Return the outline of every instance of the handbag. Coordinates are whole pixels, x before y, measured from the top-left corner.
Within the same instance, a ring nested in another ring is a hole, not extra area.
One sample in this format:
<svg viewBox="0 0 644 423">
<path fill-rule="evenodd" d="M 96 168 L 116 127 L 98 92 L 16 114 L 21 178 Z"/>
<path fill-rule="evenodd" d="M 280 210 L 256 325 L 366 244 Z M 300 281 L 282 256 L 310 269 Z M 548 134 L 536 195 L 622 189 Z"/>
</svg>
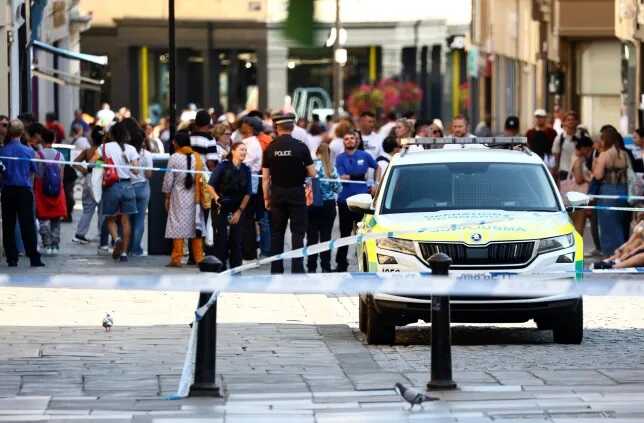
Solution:
<svg viewBox="0 0 644 423">
<path fill-rule="evenodd" d="M 200 194 L 201 206 L 203 209 L 208 210 L 211 208 L 214 197 L 214 189 L 210 186 L 206 177 L 204 173 L 197 173 L 195 179 L 200 179 L 198 185 L 201 190 Z M 199 154 L 195 154 L 196 164 L 195 169 L 198 171 L 203 171 L 204 167 L 203 162 Z"/>
<path fill-rule="evenodd" d="M 560 192 L 562 196 L 564 196 L 569 192 L 573 192 L 578 191 L 578 186 L 576 182 L 572 173 L 573 172 L 570 172 L 567 178 L 564 180 L 560 182 Z"/>
<path fill-rule="evenodd" d="M 567 179 L 560 181 L 560 192 L 563 197 L 569 192 L 587 192 L 589 185 L 588 183 L 578 184 L 575 179 L 574 172 L 575 167 L 574 165 L 566 178 Z M 583 162 L 582 164 L 582 173 L 583 171 Z M 578 164 L 575 161 L 575 165 Z"/>
<path fill-rule="evenodd" d="M 308 207 L 312 206 L 313 202 L 313 193 L 312 182 L 307 182 L 305 185 L 305 202 L 307 207 Z"/>
<path fill-rule="evenodd" d="M 111 165 L 108 167 L 104 167 L 104 170 L 102 182 L 102 187 L 106 188 L 110 187 L 119 181 L 118 173 L 116 167 L 113 167 L 115 163 L 112 158 L 107 156 L 105 149 L 105 144 L 103 144 L 102 149 L 102 154 L 103 160 L 105 165 Z"/>
<path fill-rule="evenodd" d="M 312 178 L 311 184 L 312 198 L 312 207 L 323 207 L 323 196 L 321 188 L 321 182 L 319 178 Z"/>
</svg>

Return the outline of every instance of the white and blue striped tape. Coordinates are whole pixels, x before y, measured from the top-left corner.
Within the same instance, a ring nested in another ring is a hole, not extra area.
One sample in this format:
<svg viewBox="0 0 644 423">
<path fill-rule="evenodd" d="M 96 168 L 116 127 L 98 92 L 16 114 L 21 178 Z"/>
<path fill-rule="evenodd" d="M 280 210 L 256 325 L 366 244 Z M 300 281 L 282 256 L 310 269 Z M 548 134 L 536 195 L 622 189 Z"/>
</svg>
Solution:
<svg viewBox="0 0 644 423">
<path fill-rule="evenodd" d="M 498 272 L 458 273 L 448 276 L 439 276 L 426 272 L 376 273 L 339 273 L 264 275 L 236 275 L 212 273 L 165 275 L 137 275 L 107 276 L 68 274 L 39 274 L 0 275 L 0 287 L 12 287 L 133 290 L 257 293 L 324 294 L 354 294 L 366 292 L 408 295 L 497 296 L 541 296 L 570 293 L 584 295 L 621 296 L 625 295 L 644 296 L 644 267 L 625 270 L 597 271 L 581 273 L 578 281 L 574 272 L 525 274 Z M 197 320 L 206 312 L 200 309 Z"/>
<path fill-rule="evenodd" d="M 82 166 L 86 167 L 93 166 L 97 168 L 110 168 L 133 169 L 143 171 L 168 172 L 198 174 L 204 174 L 209 178 L 211 172 L 206 170 L 198 171 L 199 170 L 176 169 L 171 168 L 125 165 L 109 164 L 97 162 L 98 163 L 79 162 L 62 160 L 58 160 L 34 158 L 23 158 L 4 156 L 0 156 L 0 161 L 4 160 L 21 161 L 30 161 L 38 163 L 78 166 Z M 367 181 L 358 181 L 330 178 L 319 178 L 320 181 L 327 182 L 335 182 L 355 184 L 367 184 Z M 251 176 L 255 179 L 262 178 L 262 175 L 252 174 Z"/>
<path fill-rule="evenodd" d="M 644 201 L 644 196 L 619 195 L 595 195 L 587 194 L 588 197 L 594 199 L 599 199 L 618 200 L 622 200 L 631 202 L 632 201 Z"/>
</svg>

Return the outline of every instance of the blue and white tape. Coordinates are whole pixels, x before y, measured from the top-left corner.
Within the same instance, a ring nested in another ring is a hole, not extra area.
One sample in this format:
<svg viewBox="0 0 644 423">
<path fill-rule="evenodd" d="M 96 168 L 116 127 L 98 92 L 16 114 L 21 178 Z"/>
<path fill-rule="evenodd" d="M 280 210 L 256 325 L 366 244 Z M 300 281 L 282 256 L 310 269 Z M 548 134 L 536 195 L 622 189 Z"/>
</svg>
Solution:
<svg viewBox="0 0 644 423">
<path fill-rule="evenodd" d="M 637 212 L 644 212 L 644 208 L 640 207 L 630 207 L 612 206 L 608 206 L 597 205 L 593 206 L 574 206 L 572 210 L 579 209 L 601 210 L 606 211 L 616 211 Z"/>
<path fill-rule="evenodd" d="M 343 294 L 351 295 L 365 292 L 410 295 L 491 296 L 511 297 L 520 296 L 544 296 L 562 294 L 613 296 L 644 296 L 644 268 L 603 271 L 583 273 L 581 280 L 576 280 L 575 272 L 524 274 L 496 272 L 466 273 L 455 273 L 449 276 L 439 276 L 426 272 L 376 273 L 324 273 L 316 274 L 252 275 L 248 276 L 212 273 L 165 275 L 140 275 L 106 276 L 67 274 L 46 275 L 42 274 L 0 275 L 0 287 L 63 288 L 91 289 L 215 292 L 222 293 Z"/>
<path fill-rule="evenodd" d="M 620 195 L 595 195 L 587 194 L 588 197 L 594 199 L 599 199 L 618 200 L 622 200 L 630 202 L 640 201 L 644 201 L 644 196 L 640 196 Z"/>
<path fill-rule="evenodd" d="M 153 167 L 126 165 L 108 164 L 100 162 L 92 163 L 61 160 L 44 159 L 36 158 L 23 158 L 4 156 L 0 156 L 0 161 L 4 160 L 21 161 L 31 161 L 37 163 L 90 167 L 92 166 L 98 168 L 113 168 L 130 169 L 142 171 L 168 172 L 177 173 L 204 174 L 209 178 L 211 173 L 210 171 L 204 170 L 200 171 L 196 170 L 179 169 L 158 167 Z M 367 181 L 358 181 L 330 178 L 317 178 L 321 181 L 326 182 L 335 182 L 355 184 L 367 184 Z M 254 174 L 251 176 L 255 179 L 262 178 L 262 175 Z"/>
</svg>

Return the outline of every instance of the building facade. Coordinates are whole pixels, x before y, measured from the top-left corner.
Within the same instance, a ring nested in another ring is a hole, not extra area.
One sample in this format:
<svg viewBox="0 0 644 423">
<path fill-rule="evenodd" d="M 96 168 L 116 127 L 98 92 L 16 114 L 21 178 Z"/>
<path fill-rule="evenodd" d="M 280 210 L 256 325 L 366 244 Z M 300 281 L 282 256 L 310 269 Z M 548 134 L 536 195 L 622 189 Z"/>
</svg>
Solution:
<svg viewBox="0 0 644 423">
<path fill-rule="evenodd" d="M 325 45 L 335 18 L 335 0 L 316 1 L 315 47 L 303 47 L 284 37 L 281 23 L 286 15 L 286 0 L 176 1 L 177 91 L 177 107 L 181 109 L 192 103 L 199 107 L 212 107 L 219 111 L 239 111 L 252 108 L 271 109 L 281 108 L 297 88 L 310 88 L 332 94 L 333 50 Z M 390 77 L 419 81 L 427 94 L 424 109 L 428 115 L 441 116 L 444 104 L 443 95 L 449 37 L 467 32 L 468 9 L 460 6 L 453 15 L 435 8 L 393 7 L 390 1 L 341 1 L 341 19 L 347 36 L 343 46 L 349 52 L 344 71 L 344 93 L 363 83 Z M 81 0 L 81 10 L 93 16 L 92 28 L 83 34 L 81 44 L 85 52 L 109 56 L 110 64 L 105 70 L 95 69 L 107 83 L 101 93 L 81 93 L 82 103 L 88 110 L 106 101 L 116 107 L 127 105 L 134 115 L 154 122 L 168 110 L 169 82 L 167 64 L 168 15 L 167 2 L 160 0 L 142 2 Z M 400 0 L 411 5 L 414 0 Z"/>
<path fill-rule="evenodd" d="M 0 86 L 5 87 L 0 98 L 0 113 L 15 117 L 22 113 L 32 113 L 36 119 L 43 120 L 47 113 L 54 112 L 67 129 L 74 116 L 74 112 L 79 106 L 80 88 L 96 90 L 100 82 L 81 75 L 81 62 L 88 61 L 104 62 L 104 58 L 100 59 L 80 54 L 80 33 L 89 28 L 91 17 L 80 13 L 77 0 L 37 0 L 32 2 L 28 14 L 23 0 L 1 1 L 0 5 Z M 30 17 L 30 31 L 25 24 L 26 16 Z"/>
<path fill-rule="evenodd" d="M 482 51 L 481 64 L 486 78 L 491 78 L 491 95 L 481 93 L 480 101 L 492 116 L 496 131 L 501 131 L 504 118 L 512 113 L 520 116 L 523 131 L 532 125 L 532 111 L 536 108 L 545 108 L 551 113 L 557 109 L 579 111 L 583 125 L 595 135 L 604 124 L 612 124 L 626 133 L 637 124 L 637 95 L 640 83 L 635 71 L 641 57 L 636 39 L 637 1 L 627 0 L 473 0 L 472 43 Z"/>
</svg>

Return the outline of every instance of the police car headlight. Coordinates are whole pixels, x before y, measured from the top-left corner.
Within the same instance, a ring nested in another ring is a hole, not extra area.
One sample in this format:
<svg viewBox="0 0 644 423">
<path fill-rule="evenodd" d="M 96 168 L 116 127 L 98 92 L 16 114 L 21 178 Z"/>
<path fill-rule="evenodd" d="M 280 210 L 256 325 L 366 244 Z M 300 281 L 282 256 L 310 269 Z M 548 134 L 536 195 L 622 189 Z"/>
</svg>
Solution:
<svg viewBox="0 0 644 423">
<path fill-rule="evenodd" d="M 539 242 L 538 253 L 545 253 L 568 248 L 574 246 L 574 238 L 572 233 L 565 235 L 550 238 L 540 239 Z"/>
<path fill-rule="evenodd" d="M 377 247 L 386 250 L 394 251 L 402 253 L 407 254 L 415 255 L 415 251 L 414 242 L 409 240 L 400 239 L 394 238 L 387 238 L 383 239 L 376 240 Z"/>
</svg>

